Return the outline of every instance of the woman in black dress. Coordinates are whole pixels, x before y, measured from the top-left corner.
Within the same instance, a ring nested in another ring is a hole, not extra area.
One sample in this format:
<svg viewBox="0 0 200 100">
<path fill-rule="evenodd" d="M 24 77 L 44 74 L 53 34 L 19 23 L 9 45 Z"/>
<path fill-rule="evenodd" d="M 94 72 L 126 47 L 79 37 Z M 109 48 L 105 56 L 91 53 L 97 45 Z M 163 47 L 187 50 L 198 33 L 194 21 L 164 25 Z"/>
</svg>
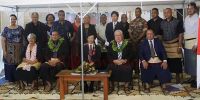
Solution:
<svg viewBox="0 0 200 100">
<path fill-rule="evenodd" d="M 96 38 L 97 34 L 96 29 L 95 30 L 95 25 L 90 24 L 90 17 L 91 16 L 87 15 L 84 17 L 83 30 L 83 43 L 87 43 L 87 37 L 89 33 L 94 35 Z M 79 27 L 78 31 L 78 35 L 79 41 L 81 41 L 81 27 Z M 82 42 L 78 42 L 80 43 Z"/>
</svg>

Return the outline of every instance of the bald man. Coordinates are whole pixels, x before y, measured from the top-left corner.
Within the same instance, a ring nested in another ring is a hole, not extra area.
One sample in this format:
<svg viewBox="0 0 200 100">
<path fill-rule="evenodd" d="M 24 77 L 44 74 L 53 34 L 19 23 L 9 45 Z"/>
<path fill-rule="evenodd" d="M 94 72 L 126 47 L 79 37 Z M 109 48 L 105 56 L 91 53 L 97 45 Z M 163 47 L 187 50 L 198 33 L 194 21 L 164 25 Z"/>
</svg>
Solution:
<svg viewBox="0 0 200 100">
<path fill-rule="evenodd" d="M 37 44 L 41 47 L 42 51 L 42 54 L 45 54 L 43 53 L 47 45 L 48 39 L 48 33 L 47 35 L 48 26 L 43 23 L 39 21 L 39 14 L 37 12 L 33 12 L 31 15 L 31 19 L 32 21 L 26 24 L 25 29 L 26 38 L 30 33 L 34 33 L 36 36 L 36 40 Z M 27 43 L 28 43 L 28 42 L 26 39 Z"/>
<path fill-rule="evenodd" d="M 172 14 L 172 9 L 170 8 L 166 8 L 164 11 L 164 15 L 166 19 L 164 19 L 161 23 L 161 29 L 163 32 L 163 38 L 164 44 L 167 54 L 167 58 L 169 68 L 171 73 L 176 73 L 176 82 L 178 83 L 180 82 L 180 78 L 179 74 L 182 73 L 182 60 L 181 62 L 182 56 L 182 45 L 184 29 L 183 28 L 183 23 L 179 20 L 173 17 Z"/>
<path fill-rule="evenodd" d="M 35 34 L 37 38 L 36 38 L 37 40 L 36 41 L 43 49 L 46 45 L 48 40 L 47 35 L 47 30 L 48 30 L 47 26 L 43 23 L 39 21 L 39 14 L 37 12 L 33 12 L 31 15 L 31 19 L 32 21 L 27 24 L 26 23 L 25 29 L 25 33 L 27 37 L 29 35 L 27 34 L 33 33 Z"/>
</svg>

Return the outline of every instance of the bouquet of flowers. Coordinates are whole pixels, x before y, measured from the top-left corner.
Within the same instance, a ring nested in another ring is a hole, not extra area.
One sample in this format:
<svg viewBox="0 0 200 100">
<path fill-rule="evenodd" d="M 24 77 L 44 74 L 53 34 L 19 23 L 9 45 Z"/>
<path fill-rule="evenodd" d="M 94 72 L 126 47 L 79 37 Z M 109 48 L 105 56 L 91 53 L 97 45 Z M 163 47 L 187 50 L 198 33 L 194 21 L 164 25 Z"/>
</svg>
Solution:
<svg viewBox="0 0 200 100">
<path fill-rule="evenodd" d="M 83 62 L 83 70 L 84 74 L 93 74 L 97 72 L 95 69 L 95 66 L 93 65 L 89 65 L 89 63 L 85 62 Z M 82 65 L 78 66 L 79 67 L 75 69 L 74 72 L 75 73 L 81 74 L 82 70 L 81 66 Z"/>
</svg>

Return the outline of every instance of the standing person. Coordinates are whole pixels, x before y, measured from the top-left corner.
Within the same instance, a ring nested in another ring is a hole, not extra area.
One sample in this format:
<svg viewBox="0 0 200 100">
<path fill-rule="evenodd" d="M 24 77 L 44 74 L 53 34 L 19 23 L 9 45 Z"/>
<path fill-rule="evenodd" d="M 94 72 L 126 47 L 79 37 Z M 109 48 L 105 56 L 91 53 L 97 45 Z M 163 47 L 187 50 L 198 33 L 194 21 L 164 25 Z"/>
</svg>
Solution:
<svg viewBox="0 0 200 100">
<path fill-rule="evenodd" d="M 127 21 L 128 19 L 126 14 L 122 14 L 121 16 L 121 20 L 120 24 L 122 25 L 122 29 L 124 36 L 125 39 L 129 39 L 129 32 L 128 31 L 129 27 L 129 23 Z"/>
<path fill-rule="evenodd" d="M 100 64 L 102 70 L 106 69 L 108 64 L 107 51 L 105 44 L 106 40 L 107 42 L 106 38 L 105 33 L 107 22 L 107 16 L 104 14 L 103 13 L 100 17 L 100 24 L 97 25 L 96 28 L 97 33 L 98 43 L 100 43 L 101 51 L 101 64 L 100 62 L 101 66 Z"/>
<path fill-rule="evenodd" d="M 20 26 L 16 24 L 17 18 L 17 16 L 13 14 L 11 15 L 10 16 L 10 25 L 5 27 L 1 35 L 2 39 L 1 41 L 2 45 L 3 53 L 4 62 L 5 78 L 7 80 L 10 82 L 15 82 L 15 78 L 14 75 L 17 65 L 21 62 L 22 58 L 23 49 L 25 45 L 25 38 L 24 29 Z"/>
<path fill-rule="evenodd" d="M 75 20 L 73 24 L 74 32 L 72 33 L 74 33 L 71 39 L 71 46 L 72 44 L 71 49 L 70 58 L 71 56 L 70 61 L 70 68 L 73 69 L 77 68 L 80 64 L 81 61 L 80 60 L 81 56 L 80 58 L 80 50 L 79 52 L 80 49 L 78 35 L 78 29 L 80 25 L 80 19 L 78 15 L 77 17 L 76 15 Z"/>
<path fill-rule="evenodd" d="M 89 33 L 94 34 L 95 38 L 97 35 L 97 31 L 96 33 L 95 25 L 90 24 L 90 16 L 88 15 L 86 15 L 83 20 L 84 20 L 83 23 L 83 31 L 82 29 L 83 33 L 83 44 L 87 43 L 87 37 Z M 81 43 L 81 27 L 79 27 L 78 32 L 79 43 Z"/>
<path fill-rule="evenodd" d="M 184 30 L 183 27 L 183 23 L 177 19 L 172 16 L 172 9 L 170 8 L 166 8 L 164 11 L 164 15 L 166 19 L 164 19 L 161 23 L 161 28 L 163 32 L 163 38 L 164 46 L 166 50 L 168 59 L 167 59 L 170 72 L 172 73 L 176 73 L 176 82 L 179 83 L 180 83 L 180 73 L 182 73 L 182 60 L 181 62 L 182 56 L 182 52 L 183 34 Z"/>
<path fill-rule="evenodd" d="M 117 11 L 113 11 L 111 14 L 112 20 L 112 22 L 108 23 L 106 27 L 105 35 L 108 42 L 112 42 L 110 41 L 114 40 L 114 32 L 117 30 L 122 30 L 122 26 L 118 21 L 119 13 Z"/>
<path fill-rule="evenodd" d="M 58 32 L 62 38 L 63 36 L 66 42 L 66 45 L 70 47 L 68 48 L 67 48 L 69 52 L 70 53 L 71 53 L 70 49 L 71 47 L 70 42 L 71 38 L 74 33 L 73 25 L 69 21 L 65 20 L 65 12 L 63 10 L 59 10 L 58 13 L 58 18 L 59 18 L 57 22 L 56 20 L 53 24 L 52 29 L 51 27 L 51 32 L 55 31 L 59 31 Z M 70 56 L 66 59 L 65 63 L 66 61 L 68 65 L 66 66 L 70 66 Z M 67 53 L 66 55 L 68 55 Z"/>
<path fill-rule="evenodd" d="M 141 8 L 137 7 L 135 10 L 135 14 L 136 18 L 130 22 L 129 27 L 129 31 L 128 29 L 129 33 L 131 46 L 131 53 L 132 51 L 131 60 L 131 65 L 134 69 L 137 77 L 139 74 L 139 62 L 137 61 L 139 61 L 138 57 L 139 51 L 138 47 L 139 49 L 139 44 L 145 37 L 145 30 L 146 32 L 148 25 L 147 27 L 147 23 L 146 20 L 141 17 L 142 12 Z"/>
<path fill-rule="evenodd" d="M 188 8 L 187 9 L 188 15 L 185 19 L 184 25 L 185 29 L 184 38 L 184 57 L 185 63 L 184 61 L 185 67 L 184 65 L 185 69 L 185 72 L 190 75 L 191 75 L 191 87 L 195 87 L 196 89 L 197 85 L 196 80 L 197 65 L 197 61 L 196 63 L 197 59 L 196 60 L 197 54 L 196 55 L 197 50 L 197 45 L 198 29 L 198 20 L 197 7 L 195 3 L 194 2 L 190 2 L 192 3 L 188 4 Z"/>
<path fill-rule="evenodd" d="M 48 14 L 46 17 L 46 24 L 48 29 L 47 32 L 50 37 L 50 31 L 53 24 L 55 20 L 55 16 L 52 14 Z"/>
<path fill-rule="evenodd" d="M 60 36 L 64 37 L 67 42 L 69 42 L 74 31 L 73 29 L 73 25 L 69 21 L 65 20 L 65 12 L 63 10 L 59 10 L 58 12 L 58 16 L 59 20 L 54 22 L 51 29 L 51 33 L 53 31 L 58 31 L 60 35 Z"/>
<path fill-rule="evenodd" d="M 37 39 L 36 38 L 36 43 L 42 47 L 40 48 L 44 50 L 44 48 L 46 48 L 47 43 L 48 39 L 47 30 L 48 32 L 47 26 L 43 23 L 39 21 L 39 14 L 37 12 L 33 12 L 31 15 L 31 17 L 32 21 L 27 24 L 26 23 L 25 30 L 26 38 L 30 33 L 34 33 L 36 35 Z"/>
<path fill-rule="evenodd" d="M 153 8 L 152 11 L 151 15 L 152 13 L 152 19 L 151 19 L 147 22 L 148 26 L 148 29 L 152 29 L 154 32 L 155 36 L 153 37 L 158 38 L 161 40 L 162 32 L 160 25 L 163 19 L 159 17 L 159 12 L 157 8 Z"/>
</svg>

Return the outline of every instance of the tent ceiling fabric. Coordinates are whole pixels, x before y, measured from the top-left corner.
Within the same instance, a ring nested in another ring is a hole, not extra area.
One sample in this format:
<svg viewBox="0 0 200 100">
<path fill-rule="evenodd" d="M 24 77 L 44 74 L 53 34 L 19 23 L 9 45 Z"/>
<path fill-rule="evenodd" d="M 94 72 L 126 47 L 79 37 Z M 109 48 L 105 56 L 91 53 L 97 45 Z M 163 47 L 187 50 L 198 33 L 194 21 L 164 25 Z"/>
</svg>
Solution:
<svg viewBox="0 0 200 100">
<path fill-rule="evenodd" d="M 3 6 L 8 6 L 12 7 L 16 6 L 21 7 L 37 7 L 58 6 L 63 5 L 64 7 L 64 4 L 70 3 L 70 6 L 72 3 L 72 6 L 79 6 L 79 4 L 80 2 L 85 3 L 91 3 L 98 2 L 99 6 L 115 6 L 120 5 L 124 6 L 131 5 L 140 5 L 140 2 L 143 2 L 143 5 L 160 4 L 168 4 L 170 3 L 175 4 L 179 4 L 183 3 L 188 0 L 0 0 L 0 5 Z"/>
</svg>

